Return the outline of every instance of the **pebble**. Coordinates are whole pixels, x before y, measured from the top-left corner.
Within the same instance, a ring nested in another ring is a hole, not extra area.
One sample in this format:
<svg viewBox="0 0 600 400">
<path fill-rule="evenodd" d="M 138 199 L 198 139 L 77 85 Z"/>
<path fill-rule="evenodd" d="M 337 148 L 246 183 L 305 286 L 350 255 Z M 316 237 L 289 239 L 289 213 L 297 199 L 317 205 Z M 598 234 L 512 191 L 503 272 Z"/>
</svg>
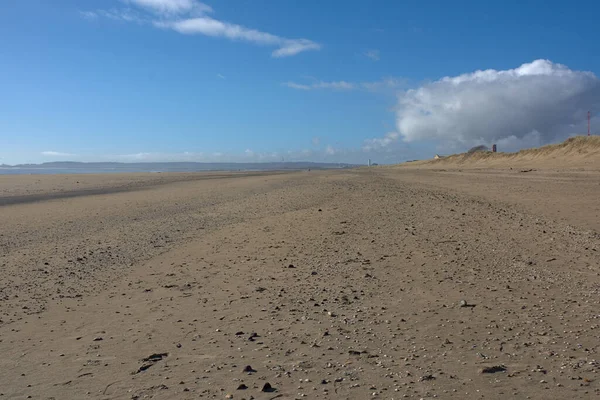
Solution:
<svg viewBox="0 0 600 400">
<path fill-rule="evenodd" d="M 243 372 L 250 373 L 252 373 L 257 372 L 257 371 L 253 369 L 250 365 L 246 365 L 248 366 L 244 367 Z"/>
<path fill-rule="evenodd" d="M 263 386 L 261 390 L 263 392 L 270 392 L 274 391 L 274 390 L 270 383 L 266 382 Z"/>
</svg>

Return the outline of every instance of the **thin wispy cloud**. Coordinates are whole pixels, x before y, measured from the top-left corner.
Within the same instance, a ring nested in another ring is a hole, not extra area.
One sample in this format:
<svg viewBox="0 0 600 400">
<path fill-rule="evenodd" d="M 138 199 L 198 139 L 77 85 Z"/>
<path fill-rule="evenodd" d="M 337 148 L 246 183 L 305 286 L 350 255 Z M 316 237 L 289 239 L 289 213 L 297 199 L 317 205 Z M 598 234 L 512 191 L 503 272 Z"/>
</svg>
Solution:
<svg viewBox="0 0 600 400">
<path fill-rule="evenodd" d="M 205 13 L 214 11 L 211 7 L 201 2 L 194 0 L 122 0 L 123 2 L 143 8 L 160 15 L 177 15 L 191 13 Z"/>
<path fill-rule="evenodd" d="M 325 154 L 328 155 L 334 155 L 339 151 L 333 147 L 334 146 L 328 145 L 325 150 Z"/>
<path fill-rule="evenodd" d="M 349 151 L 329 145 L 322 149 L 294 149 L 278 152 L 262 152 L 253 150 L 249 148 L 239 152 L 225 152 L 221 151 L 207 152 L 198 152 L 190 151 L 170 153 L 152 152 L 141 152 L 128 154 L 97 156 L 91 159 L 102 161 L 114 161 L 130 163 L 149 162 L 262 162 L 301 161 L 341 161 L 344 156 Z M 359 149 L 352 150 L 357 154 L 361 152 Z M 338 159 L 333 159 L 337 157 L 342 157 Z"/>
<path fill-rule="evenodd" d="M 400 134 L 397 132 L 388 132 L 384 137 L 380 138 L 366 139 L 362 147 L 363 151 L 370 151 L 379 150 L 387 147 L 391 144 L 395 142 L 400 138 Z"/>
<path fill-rule="evenodd" d="M 184 162 L 203 161 L 205 157 L 204 153 L 200 152 L 195 152 L 186 151 L 178 153 L 145 152 L 102 156 L 100 160 L 105 161 L 132 162 Z"/>
<path fill-rule="evenodd" d="M 310 86 L 312 85 L 299 84 L 294 82 L 284 82 L 283 85 L 293 89 L 302 90 L 309 90 L 314 89 Z"/>
<path fill-rule="evenodd" d="M 319 81 L 308 85 L 291 82 L 284 83 L 284 85 L 294 89 L 307 90 L 319 89 L 340 90 L 351 90 L 356 89 L 356 84 L 344 81 L 335 81 L 327 82 L 323 81 Z"/>
<path fill-rule="evenodd" d="M 218 72 L 217 77 L 221 79 L 225 79 L 227 78 L 223 75 L 219 73 Z"/>
<path fill-rule="evenodd" d="M 356 88 L 355 84 L 349 82 L 343 81 L 335 81 L 329 82 L 320 81 L 310 84 L 301 84 L 293 82 L 286 82 L 282 84 L 293 89 L 304 90 L 322 89 L 341 90 L 351 90 Z"/>
<path fill-rule="evenodd" d="M 372 139 L 365 141 L 362 147 L 347 148 L 341 147 L 336 143 L 321 147 L 322 141 L 316 137 L 312 141 L 313 148 L 305 148 L 276 151 L 257 151 L 250 148 L 238 151 L 214 151 L 202 152 L 193 150 L 176 152 L 145 151 L 111 154 L 76 154 L 54 151 L 46 151 L 39 153 L 45 157 L 42 161 L 68 161 L 97 162 L 148 163 L 177 162 L 238 162 L 242 163 L 253 162 L 309 161 L 316 162 L 340 162 L 365 163 L 367 158 L 372 158 L 376 160 L 383 160 L 391 154 L 395 154 L 399 151 L 403 151 L 407 146 L 394 137 L 386 139 Z M 370 147 L 368 141 L 372 141 Z M 390 144 L 397 142 L 394 146 Z"/>
<path fill-rule="evenodd" d="M 64 157 L 75 156 L 75 154 L 68 153 L 64 152 L 50 151 L 42 151 L 41 154 L 45 156 L 52 157 Z"/>
<path fill-rule="evenodd" d="M 113 8 L 108 10 L 84 11 L 79 12 L 84 18 L 92 20 L 99 18 L 105 18 L 117 21 L 125 22 L 129 22 L 144 23 L 148 22 L 146 18 L 141 14 L 135 10 L 128 8 L 121 8 L 117 9 Z"/>
<path fill-rule="evenodd" d="M 364 55 L 374 61 L 379 61 L 380 59 L 380 51 L 376 49 L 372 49 L 365 52 Z"/>
<path fill-rule="evenodd" d="M 90 11 L 80 11 L 80 15 L 85 18 L 90 19 L 94 19 L 98 17 L 98 15 L 96 12 Z"/>
<path fill-rule="evenodd" d="M 186 35 L 200 35 L 237 41 L 247 42 L 255 45 L 266 46 L 275 48 L 270 55 L 276 58 L 293 56 L 303 52 L 320 50 L 322 45 L 309 39 L 301 38 L 288 38 L 214 18 L 208 15 L 213 12 L 213 8 L 197 0 L 121 0 L 125 7 L 117 9 L 88 11 L 82 11 L 81 15 L 87 19 L 94 19 L 102 17 L 129 22 L 148 23 L 158 28 L 171 30 Z"/>
<path fill-rule="evenodd" d="M 380 81 L 362 82 L 360 85 L 362 88 L 371 91 L 393 90 L 405 88 L 408 84 L 408 82 L 406 79 L 389 77 L 379 80 Z"/>
<path fill-rule="evenodd" d="M 363 82 L 333 81 L 318 81 L 311 83 L 299 83 L 291 81 L 284 82 L 283 85 L 290 88 L 298 90 L 360 90 L 376 91 L 387 90 L 392 90 L 402 88 L 406 86 L 406 80 L 395 78 L 386 78 L 379 81 Z"/>
<path fill-rule="evenodd" d="M 278 47 L 272 53 L 272 57 L 285 57 L 295 55 L 305 51 L 321 49 L 321 45 L 308 39 L 289 39 L 239 25 L 217 20 L 207 16 L 192 18 L 171 21 L 159 21 L 155 22 L 155 26 L 162 28 L 168 28 L 180 33 L 189 35 L 198 34 L 214 37 L 220 37 L 235 41 L 244 41 L 259 45 Z"/>
</svg>

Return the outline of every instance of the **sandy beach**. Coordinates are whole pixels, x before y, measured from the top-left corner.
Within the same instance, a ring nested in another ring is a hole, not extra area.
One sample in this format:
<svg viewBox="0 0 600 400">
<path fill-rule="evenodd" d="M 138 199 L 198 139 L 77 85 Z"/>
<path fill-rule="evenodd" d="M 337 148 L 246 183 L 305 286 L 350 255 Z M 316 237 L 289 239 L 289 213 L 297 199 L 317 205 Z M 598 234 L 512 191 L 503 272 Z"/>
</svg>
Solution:
<svg viewBox="0 0 600 400">
<path fill-rule="evenodd" d="M 0 400 L 600 400 L 600 58 L 593 49 L 598 48 L 600 3 L 464 1 L 326 1 L 94 0 L 3 1 L 0 10 Z"/>
<path fill-rule="evenodd" d="M 262 173 L 0 176 L 0 352 L 0 399 L 405 399 L 590 399 L 600 396 L 600 202 L 600 171 L 591 168 L 552 168 L 551 164 L 533 168 L 468 169 L 463 166 L 428 168 L 381 167 L 346 170 Z"/>
</svg>

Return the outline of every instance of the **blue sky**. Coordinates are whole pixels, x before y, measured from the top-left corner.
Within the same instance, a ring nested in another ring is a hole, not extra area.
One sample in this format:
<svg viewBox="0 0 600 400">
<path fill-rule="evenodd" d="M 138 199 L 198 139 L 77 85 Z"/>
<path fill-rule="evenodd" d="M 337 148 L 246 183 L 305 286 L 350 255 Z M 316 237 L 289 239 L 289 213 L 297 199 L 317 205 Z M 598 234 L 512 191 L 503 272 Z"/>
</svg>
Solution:
<svg viewBox="0 0 600 400">
<path fill-rule="evenodd" d="M 0 162 L 9 164 L 63 160 L 98 161 L 251 161 L 298 160 L 365 162 L 368 157 L 381 162 L 393 162 L 464 150 L 472 145 L 498 143 L 502 149 L 511 150 L 557 141 L 586 130 L 585 113 L 591 108 L 596 123 L 600 100 L 598 36 L 597 17 L 600 5 L 593 1 L 576 3 L 531 1 L 276 1 L 254 0 L 224 1 L 168 0 L 3 0 L 0 6 Z"/>
</svg>

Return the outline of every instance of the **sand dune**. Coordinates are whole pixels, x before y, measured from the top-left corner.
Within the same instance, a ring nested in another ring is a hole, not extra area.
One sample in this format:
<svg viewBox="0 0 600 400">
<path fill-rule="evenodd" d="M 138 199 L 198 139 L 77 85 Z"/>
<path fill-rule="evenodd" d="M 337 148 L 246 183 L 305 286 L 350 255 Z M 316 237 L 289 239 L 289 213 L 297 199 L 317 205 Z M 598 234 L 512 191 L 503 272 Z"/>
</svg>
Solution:
<svg viewBox="0 0 600 400">
<path fill-rule="evenodd" d="M 472 168 L 498 168 L 521 167 L 546 168 L 573 168 L 600 169 L 600 136 L 577 136 L 568 139 L 563 143 L 544 146 L 539 148 L 526 149 L 515 153 L 489 152 L 462 153 L 448 156 L 438 159 L 424 160 L 401 164 L 402 167 L 415 168 L 444 168 L 449 167 Z"/>
</svg>

